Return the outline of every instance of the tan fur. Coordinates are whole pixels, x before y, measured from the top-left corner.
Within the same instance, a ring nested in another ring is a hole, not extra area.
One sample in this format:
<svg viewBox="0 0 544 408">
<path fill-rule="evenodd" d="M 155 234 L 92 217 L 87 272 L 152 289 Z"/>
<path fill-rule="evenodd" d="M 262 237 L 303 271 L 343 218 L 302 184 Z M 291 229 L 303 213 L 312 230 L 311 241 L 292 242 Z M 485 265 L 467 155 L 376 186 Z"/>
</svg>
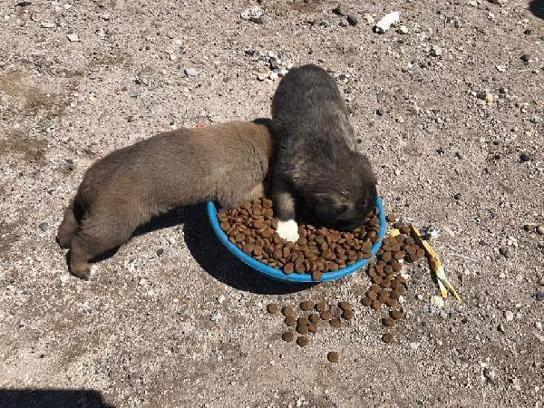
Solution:
<svg viewBox="0 0 544 408">
<path fill-rule="evenodd" d="M 103 253 L 126 242 L 137 227 L 148 222 L 152 218 L 175 208 L 211 200 L 217 201 L 223 208 L 235 206 L 246 200 L 263 196 L 263 186 L 273 154 L 273 141 L 268 128 L 268 124 L 237 121 L 202 129 L 198 128 L 190 129 L 184 128 L 160 134 L 128 147 L 115 151 L 93 164 L 86 173 L 75 197 L 67 209 L 57 235 L 57 240 L 62 247 L 71 249 L 70 262 L 71 273 L 88 280 L 92 260 Z"/>
</svg>

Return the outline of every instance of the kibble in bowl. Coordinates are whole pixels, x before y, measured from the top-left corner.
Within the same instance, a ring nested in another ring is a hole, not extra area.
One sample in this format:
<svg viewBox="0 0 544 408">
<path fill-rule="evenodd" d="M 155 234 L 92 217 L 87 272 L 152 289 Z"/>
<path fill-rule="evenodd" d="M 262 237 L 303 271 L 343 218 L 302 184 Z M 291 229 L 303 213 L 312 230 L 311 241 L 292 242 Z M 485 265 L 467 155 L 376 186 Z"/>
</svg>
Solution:
<svg viewBox="0 0 544 408">
<path fill-rule="evenodd" d="M 299 240 L 295 243 L 281 240 L 275 231 L 276 224 L 270 200 L 264 199 L 245 204 L 239 208 L 219 214 L 213 202 L 208 202 L 207 209 L 212 228 L 222 244 L 236 257 L 256 271 L 273 279 L 284 281 L 307 283 L 311 282 L 334 281 L 354 273 L 367 265 L 369 261 L 380 250 L 387 228 L 384 208 L 381 199 L 377 198 L 375 211 L 367 219 L 364 225 L 351 232 L 339 232 L 334 230 L 306 225 L 300 225 Z"/>
</svg>

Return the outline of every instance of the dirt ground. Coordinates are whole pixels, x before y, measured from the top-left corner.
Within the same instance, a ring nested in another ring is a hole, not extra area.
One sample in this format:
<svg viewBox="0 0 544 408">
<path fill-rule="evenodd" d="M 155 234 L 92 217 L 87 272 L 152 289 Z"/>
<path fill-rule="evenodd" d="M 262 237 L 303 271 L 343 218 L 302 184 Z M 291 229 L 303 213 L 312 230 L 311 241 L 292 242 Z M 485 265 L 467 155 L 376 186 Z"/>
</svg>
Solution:
<svg viewBox="0 0 544 408">
<path fill-rule="evenodd" d="M 353 0 L 342 3 L 345 17 L 333 12 L 337 2 L 302 0 L 263 1 L 261 5 L 239 0 L 160 1 L 96 0 L 0 2 L 0 407 L 36 406 L 195 407 L 392 407 L 426 406 L 542 407 L 544 403 L 544 155 L 544 6 L 541 0 L 476 0 L 361 2 Z M 213 236 L 202 206 L 182 210 L 122 247 L 115 256 L 100 263 L 96 279 L 86 283 L 68 274 L 63 250 L 53 240 L 64 209 L 89 165 L 108 152 L 169 128 L 269 116 L 271 97 L 285 68 L 311 62 L 332 70 L 351 111 L 359 148 L 370 156 L 379 180 L 379 191 L 389 211 L 421 227 L 434 226 L 440 233 L 433 242 L 446 264 L 449 277 L 464 299 L 462 305 L 449 298 L 442 309 L 430 303 L 437 291 L 425 263 L 407 269 L 411 279 L 403 305 L 408 318 L 393 329 L 395 341 L 382 344 L 381 314 L 359 304 L 370 282 L 363 272 L 343 281 L 306 288 L 282 285 L 261 277 L 230 257 Z M 265 313 L 267 303 L 294 304 L 305 298 L 350 301 L 355 305 L 355 320 L 339 330 L 322 329 L 305 348 L 281 341 L 282 319 Z M 383 34 L 373 32 L 373 21 L 392 11 L 400 11 L 401 23 Z M 257 5 L 265 15 L 248 20 L 243 11 Z M 340 363 L 331 365 L 325 357 L 330 350 L 339 351 Z"/>
</svg>

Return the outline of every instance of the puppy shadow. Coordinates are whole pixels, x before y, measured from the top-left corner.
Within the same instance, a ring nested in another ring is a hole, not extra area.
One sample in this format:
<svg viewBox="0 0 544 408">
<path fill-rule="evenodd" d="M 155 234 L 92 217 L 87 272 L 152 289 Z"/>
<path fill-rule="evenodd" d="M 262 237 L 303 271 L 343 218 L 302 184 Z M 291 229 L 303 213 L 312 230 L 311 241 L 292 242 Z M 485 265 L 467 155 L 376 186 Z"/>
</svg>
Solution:
<svg viewBox="0 0 544 408">
<path fill-rule="evenodd" d="M 298 284 L 276 281 L 261 275 L 233 256 L 220 242 L 213 231 L 207 215 L 206 203 L 193 206 L 179 208 L 162 217 L 156 218 L 149 223 L 137 229 L 134 236 L 144 234 L 156 230 L 183 224 L 185 242 L 192 256 L 206 272 L 219 281 L 236 289 L 258 294 L 287 294 L 305 290 L 315 285 L 313 284 Z"/>
<path fill-rule="evenodd" d="M 8 408 L 17 408 L 21 407 L 30 408 L 55 408 L 59 407 L 68 408 L 84 407 L 93 408 L 114 408 L 114 406 L 106 403 L 100 391 L 89 389 L 0 389 L 0 406 Z"/>
<path fill-rule="evenodd" d="M 531 0 L 529 4 L 529 11 L 534 15 L 539 18 L 544 19 L 544 0 Z"/>
</svg>

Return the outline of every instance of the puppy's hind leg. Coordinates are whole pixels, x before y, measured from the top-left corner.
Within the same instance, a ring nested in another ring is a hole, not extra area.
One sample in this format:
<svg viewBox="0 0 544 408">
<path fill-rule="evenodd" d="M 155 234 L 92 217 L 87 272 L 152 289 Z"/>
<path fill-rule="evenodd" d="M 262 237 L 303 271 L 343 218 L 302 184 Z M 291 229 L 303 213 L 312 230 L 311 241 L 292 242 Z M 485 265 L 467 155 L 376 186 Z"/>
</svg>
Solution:
<svg viewBox="0 0 544 408">
<path fill-rule="evenodd" d="M 75 216 L 74 209 L 74 201 L 73 200 L 65 210 L 63 220 L 59 228 L 56 237 L 56 241 L 60 247 L 65 249 L 70 248 L 71 243 L 77 232 L 79 228 L 79 225 Z"/>
<path fill-rule="evenodd" d="M 123 211 L 123 209 L 117 213 L 107 211 L 105 212 L 97 211 L 94 216 L 84 219 L 79 231 L 72 241 L 70 255 L 70 271 L 75 275 L 85 280 L 89 280 L 93 271 L 92 260 L 108 251 L 116 248 L 128 241 L 134 231 L 141 223 L 149 220 L 139 220 L 137 216 Z"/>
<path fill-rule="evenodd" d="M 290 241 L 297 241 L 299 238 L 298 229 L 298 225 L 295 219 L 295 200 L 289 189 L 287 184 L 281 176 L 275 176 L 273 180 L 272 191 L 272 198 L 274 203 L 277 220 L 277 232 L 280 238 Z"/>
</svg>

